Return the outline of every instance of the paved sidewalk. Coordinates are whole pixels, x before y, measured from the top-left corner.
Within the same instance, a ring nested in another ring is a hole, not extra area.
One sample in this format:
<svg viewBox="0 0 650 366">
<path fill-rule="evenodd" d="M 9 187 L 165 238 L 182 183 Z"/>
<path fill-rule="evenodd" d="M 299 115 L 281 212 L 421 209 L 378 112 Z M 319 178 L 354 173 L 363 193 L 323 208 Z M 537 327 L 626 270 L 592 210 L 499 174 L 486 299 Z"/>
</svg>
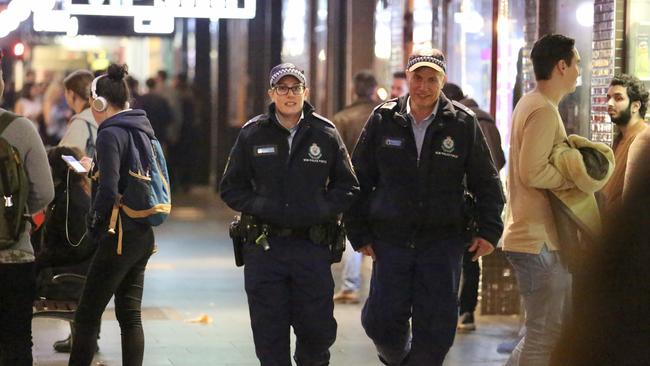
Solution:
<svg viewBox="0 0 650 366">
<path fill-rule="evenodd" d="M 260 365 L 255 356 L 243 281 L 243 270 L 234 266 L 231 244 L 227 234 L 227 225 L 233 214 L 214 195 L 204 189 L 197 189 L 187 196 L 176 200 L 171 220 L 155 230 L 159 252 L 152 257 L 146 273 L 143 316 L 146 342 L 145 366 L 247 366 Z M 458 335 L 445 363 L 446 366 L 490 366 L 503 365 L 507 357 L 496 353 L 497 344 L 511 336 L 517 326 L 517 318 L 509 316 L 484 316 L 477 319 L 478 331 Z M 331 365 L 375 366 L 380 364 L 375 355 L 374 348 L 361 327 L 359 318 L 362 305 L 336 305 L 335 316 L 339 324 L 337 341 L 332 349 Z M 68 325 L 61 321 L 36 318 L 33 322 L 35 364 L 41 366 L 67 366 L 68 355 L 55 353 L 51 343 L 68 335 Z M 103 317 L 100 351 L 95 358 L 95 365 L 121 365 L 119 326 L 116 322 L 112 302 Z M 206 324 L 188 322 L 206 314 L 213 322 Z M 339 281 L 341 265 L 333 265 L 335 280 Z M 370 272 L 370 264 L 367 260 L 363 265 L 366 279 Z"/>
</svg>

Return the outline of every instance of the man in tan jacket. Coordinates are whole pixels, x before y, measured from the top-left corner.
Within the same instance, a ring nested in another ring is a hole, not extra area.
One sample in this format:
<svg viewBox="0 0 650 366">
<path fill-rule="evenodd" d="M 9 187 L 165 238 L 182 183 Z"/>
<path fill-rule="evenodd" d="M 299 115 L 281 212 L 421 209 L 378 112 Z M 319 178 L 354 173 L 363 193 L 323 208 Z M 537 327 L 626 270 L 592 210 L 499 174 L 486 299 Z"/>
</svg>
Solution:
<svg viewBox="0 0 650 366">
<path fill-rule="evenodd" d="M 332 120 L 340 134 L 349 152 L 352 153 L 356 143 L 366 122 L 377 104 L 376 95 L 378 83 L 374 75 L 369 70 L 363 70 L 356 73 L 353 77 L 353 91 L 356 99 L 349 105 L 334 115 Z M 335 303 L 348 303 L 355 304 L 360 302 L 359 296 L 359 292 L 361 285 L 361 274 L 362 254 L 354 250 L 348 241 L 343 256 L 342 285 L 340 291 L 335 294 L 333 299 Z"/>
<path fill-rule="evenodd" d="M 568 139 L 557 106 L 564 96 L 574 91 L 580 74 L 580 59 L 574 40 L 562 35 L 554 34 L 541 37 L 530 52 L 537 83 L 537 87 L 519 101 L 513 113 L 509 158 L 507 204 L 503 248 L 517 275 L 520 292 L 524 300 L 526 335 L 519 343 L 506 365 L 546 366 L 549 362 L 550 354 L 560 334 L 566 298 L 571 279 L 559 257 L 559 241 L 547 190 L 570 189 L 574 183 L 565 179 L 549 160 L 553 147 Z"/>
</svg>

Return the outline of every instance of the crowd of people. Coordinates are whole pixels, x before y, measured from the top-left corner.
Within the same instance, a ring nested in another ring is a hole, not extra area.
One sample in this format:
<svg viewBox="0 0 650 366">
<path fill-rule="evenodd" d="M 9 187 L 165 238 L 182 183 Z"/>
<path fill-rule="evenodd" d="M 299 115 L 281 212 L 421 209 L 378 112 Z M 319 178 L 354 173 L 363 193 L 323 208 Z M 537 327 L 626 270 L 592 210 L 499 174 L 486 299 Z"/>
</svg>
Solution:
<svg viewBox="0 0 650 366">
<path fill-rule="evenodd" d="M 21 89 L 16 92 L 13 81 L 8 85 L 0 104 L 2 108 L 22 116 L 32 121 L 46 148 L 58 146 L 78 146 L 85 156 L 92 157 L 92 147 L 88 144 L 89 151 L 80 141 L 96 135 L 97 126 L 88 108 L 82 108 L 88 99 L 90 81 L 104 71 L 75 70 L 63 74 L 50 71 L 42 72 L 39 79 L 35 70 L 28 70 L 25 74 Z M 169 164 L 175 188 L 185 191 L 189 190 L 193 184 L 192 169 L 193 149 L 189 148 L 196 137 L 196 102 L 193 89 L 186 73 L 177 73 L 172 79 L 165 70 L 159 70 L 156 74 L 146 79 L 144 85 L 147 89 L 142 93 L 139 81 L 131 75 L 127 76 L 127 83 L 132 93 L 129 107 L 145 110 L 160 142 L 171 157 Z M 177 151 L 184 153 L 173 153 Z"/>
<path fill-rule="evenodd" d="M 152 225 L 143 220 L 149 214 L 130 214 L 122 202 L 132 192 L 133 178 L 148 182 L 161 177 L 169 196 L 166 166 L 160 177 L 154 177 L 151 159 L 163 166 L 165 152 L 180 147 L 186 117 L 193 118 L 189 90 L 183 74 L 177 77 L 177 87 L 168 91 L 168 98 L 176 98 L 184 108 L 174 117 L 168 102 L 160 96 L 167 115 L 152 113 L 154 119 L 150 122 L 144 109 L 132 109 L 131 105 L 143 103 L 132 96 L 127 80 L 128 67 L 111 64 L 107 71 L 94 74 L 86 70 L 77 70 L 66 76 L 57 87 L 64 101 L 68 121 L 60 131 L 44 123 L 52 105 L 40 100 L 33 83 L 25 83 L 26 97 L 16 101 L 14 113 L 0 108 L 0 144 L 5 143 L 2 171 L 2 193 L 4 200 L 0 229 L 0 274 L 3 279 L 0 289 L 0 365 L 32 366 L 32 340 L 31 333 L 32 303 L 38 298 L 78 302 L 70 337 L 54 343 L 56 352 L 71 352 L 70 365 L 89 365 L 96 351 L 102 314 L 111 297 L 115 297 L 117 319 L 122 330 L 124 365 L 142 365 L 144 342 L 140 313 L 145 266 L 154 249 Z M 86 281 L 56 281 L 58 274 L 77 275 Z M 0 97 L 5 87 L 0 71 Z M 173 143 L 168 137 L 170 133 L 179 136 Z M 136 160 L 140 169 L 132 169 Z M 156 130 L 163 138 L 157 139 Z"/>
<path fill-rule="evenodd" d="M 473 330 L 480 269 L 476 261 L 499 244 L 515 271 L 524 307 L 524 327 L 506 365 L 638 365 L 650 363 L 650 356 L 643 346 L 648 340 L 648 281 L 635 281 L 635 286 L 626 286 L 623 281 L 646 272 L 647 251 L 647 217 L 645 203 L 647 180 L 643 141 L 648 93 L 643 83 L 633 76 L 621 74 L 612 79 L 607 95 L 609 116 L 617 128 L 613 147 L 575 135 L 567 136 L 557 104 L 575 89 L 581 71 L 580 56 L 573 39 L 557 34 L 540 37 L 530 52 L 537 87 L 520 98 L 513 112 L 509 153 L 504 155 L 496 122 L 456 85 L 447 82 L 445 57 L 438 49 L 416 50 L 409 58 L 404 75 L 394 74 L 394 90 L 399 91 L 400 75 L 405 81 L 400 92 L 384 103 L 376 99 L 377 81 L 368 70 L 353 75 L 354 102 L 327 121 L 307 101 L 309 90 L 303 70 L 290 62 L 273 67 L 269 76 L 270 110 L 246 122 L 235 144 L 221 184 L 221 197 L 231 208 L 242 213 L 244 232 L 235 242 L 243 243 L 242 254 L 256 353 L 262 365 L 291 365 L 289 328 L 297 334 L 294 358 L 298 365 L 327 365 L 336 333 L 333 303 L 359 303 L 361 255 L 373 258 L 369 293 L 361 313 L 361 325 L 376 347 L 379 361 L 387 365 L 442 365 L 458 329 Z M 335 233 L 342 231 L 344 222 L 347 239 L 341 290 L 335 294 L 329 264 L 337 255 L 335 242 L 322 243 L 320 227 L 333 227 Z M 508 163 L 506 198 L 497 173 Z M 617 327 L 616 321 L 622 322 L 615 341 L 609 340 L 606 327 Z M 616 298 L 632 308 L 631 315 L 616 309 Z M 635 227 L 617 238 L 619 228 Z M 617 244 L 631 247 L 617 252 Z"/>
<path fill-rule="evenodd" d="M 377 80 L 369 71 L 353 75 L 354 102 L 328 120 L 308 104 L 309 89 L 304 71 L 292 63 L 282 63 L 269 70 L 269 110 L 244 124 L 231 152 L 220 186 L 222 200 L 241 215 L 233 240 L 241 254 L 256 355 L 263 366 L 328 365 L 337 330 L 334 303 L 360 303 L 360 267 L 363 256 L 373 259 L 370 290 L 361 312 L 361 323 L 382 364 L 416 366 L 442 365 L 459 329 L 474 330 L 480 268 L 477 261 L 500 246 L 515 271 L 524 307 L 523 335 L 505 365 L 641 365 L 650 363 L 648 315 L 650 290 L 647 280 L 649 204 L 647 156 L 649 133 L 644 121 L 649 95 L 643 83 L 632 75 L 618 74 L 611 81 L 607 94 L 609 116 L 617 128 L 613 147 L 566 133 L 558 108 L 560 101 L 575 90 L 582 60 L 573 39 L 556 33 L 539 38 L 530 53 L 537 87 L 520 98 L 513 112 L 508 155 L 504 154 L 494 119 L 446 77 L 449 66 L 443 53 L 436 49 L 418 49 L 409 56 L 404 72 L 394 73 L 391 99 L 381 102 L 376 98 Z M 147 91 L 143 95 L 125 65 L 113 64 L 97 75 L 83 69 L 71 73 L 39 101 L 39 86 L 27 81 L 13 112 L 0 108 L 0 157 L 19 168 L 3 171 L 0 244 L 0 365 L 31 366 L 31 304 L 37 296 L 78 301 L 71 337 L 54 344 L 58 351 L 71 353 L 69 365 L 90 365 L 98 346 L 101 315 L 113 295 L 122 339 L 123 365 L 143 365 L 144 348 L 141 308 L 145 267 L 155 248 L 151 224 L 120 205 L 134 181 L 155 181 L 149 173 L 133 168 L 134 151 L 171 156 L 171 176 L 180 187 L 189 182 L 182 158 L 189 149 L 194 112 L 192 94 L 185 75 L 178 75 L 171 87 L 163 70 L 146 81 Z M 342 288 L 335 295 L 331 264 L 339 260 L 345 246 Z M 58 273 L 75 273 L 86 276 L 85 285 L 54 283 L 51 278 Z M 78 160 L 86 173 L 77 173 L 62 158 Z M 290 327 L 296 335 L 295 353 L 291 356 Z M 499 171 L 507 166 L 506 189 L 502 186 Z M 45 224 L 39 226 L 39 211 L 45 211 Z M 62 129 L 57 128 L 60 117 L 67 121 Z M 0 95 L 4 88 L 0 70 Z"/>
</svg>

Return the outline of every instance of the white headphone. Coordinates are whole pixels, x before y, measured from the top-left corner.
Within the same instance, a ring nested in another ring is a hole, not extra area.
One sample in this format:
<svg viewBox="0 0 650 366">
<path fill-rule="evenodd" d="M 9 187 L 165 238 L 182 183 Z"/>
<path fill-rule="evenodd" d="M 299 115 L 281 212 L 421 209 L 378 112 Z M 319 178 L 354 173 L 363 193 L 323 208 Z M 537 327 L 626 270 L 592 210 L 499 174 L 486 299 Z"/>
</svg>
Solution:
<svg viewBox="0 0 650 366">
<path fill-rule="evenodd" d="M 93 80 L 91 86 L 91 95 L 93 99 L 91 105 L 94 110 L 98 112 L 104 112 L 108 107 L 108 101 L 103 97 L 97 95 L 96 89 L 98 80 L 107 75 L 100 75 Z"/>
</svg>

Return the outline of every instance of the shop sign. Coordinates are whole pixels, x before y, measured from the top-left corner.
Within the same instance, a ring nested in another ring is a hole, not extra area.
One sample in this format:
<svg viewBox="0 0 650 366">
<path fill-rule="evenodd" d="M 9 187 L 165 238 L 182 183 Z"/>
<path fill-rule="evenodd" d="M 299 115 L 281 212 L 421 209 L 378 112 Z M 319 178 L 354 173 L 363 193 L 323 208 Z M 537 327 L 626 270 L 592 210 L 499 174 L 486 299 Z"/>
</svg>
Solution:
<svg viewBox="0 0 650 366">
<path fill-rule="evenodd" d="M 256 11 L 256 0 L 80 0 L 61 0 L 49 1 L 53 3 L 59 3 L 46 7 L 40 6 L 34 8 L 34 27 L 35 31 L 60 32 L 70 32 L 71 27 L 70 23 L 76 23 L 75 16 L 105 16 L 134 17 L 134 32 L 139 33 L 172 33 L 174 29 L 174 19 L 179 18 L 242 19 L 253 19 Z"/>
</svg>

